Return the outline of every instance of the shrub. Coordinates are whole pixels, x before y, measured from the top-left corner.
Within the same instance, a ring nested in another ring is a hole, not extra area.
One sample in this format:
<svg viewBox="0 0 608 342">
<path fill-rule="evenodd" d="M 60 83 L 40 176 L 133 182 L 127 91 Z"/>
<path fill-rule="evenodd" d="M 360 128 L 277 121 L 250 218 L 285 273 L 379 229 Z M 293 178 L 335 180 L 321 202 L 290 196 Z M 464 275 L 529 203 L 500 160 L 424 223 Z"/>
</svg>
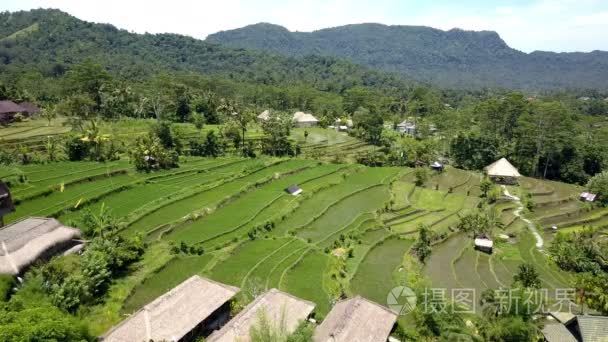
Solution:
<svg viewBox="0 0 608 342">
<path fill-rule="evenodd" d="M 608 171 L 604 171 L 604 172 L 597 174 L 588 181 L 587 187 L 590 192 L 597 194 L 596 200 L 603 205 L 608 205 Z"/>
</svg>

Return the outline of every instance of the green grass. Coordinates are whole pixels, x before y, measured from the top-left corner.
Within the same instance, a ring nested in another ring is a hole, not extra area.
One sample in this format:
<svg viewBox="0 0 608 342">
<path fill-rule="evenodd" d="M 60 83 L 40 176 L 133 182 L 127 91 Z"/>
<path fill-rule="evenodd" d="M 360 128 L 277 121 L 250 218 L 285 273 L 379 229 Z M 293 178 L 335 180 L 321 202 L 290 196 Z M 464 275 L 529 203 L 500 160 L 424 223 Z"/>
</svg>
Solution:
<svg viewBox="0 0 608 342">
<path fill-rule="evenodd" d="M 328 256 L 319 252 L 311 251 L 304 256 L 295 266 L 287 271 L 280 288 L 298 297 L 315 302 L 317 304 L 315 311 L 323 316 L 330 310 L 330 299 L 323 286 L 323 276 L 328 260 Z"/>
<path fill-rule="evenodd" d="M 293 239 L 288 243 L 284 244 L 270 253 L 266 255 L 253 267 L 249 269 L 247 276 L 242 283 L 244 282 L 251 281 L 257 284 L 262 284 L 266 289 L 278 286 L 278 283 L 271 282 L 271 277 L 274 272 L 279 274 L 283 272 L 287 266 L 281 267 L 282 261 L 290 256 L 295 251 L 300 250 L 307 245 L 299 239 Z M 296 260 L 293 259 L 290 264 Z"/>
<path fill-rule="evenodd" d="M 293 161 L 288 161 L 267 167 L 232 181 L 183 199 L 168 204 L 152 212 L 135 222 L 125 230 L 124 234 L 133 234 L 137 232 L 147 232 L 157 227 L 179 219 L 195 211 L 212 207 L 223 199 L 229 196 L 237 193 L 247 186 L 263 180 L 276 174 L 293 170 L 308 164 L 295 160 Z"/>
<path fill-rule="evenodd" d="M 239 173 L 251 165 L 255 164 L 255 161 L 244 161 L 240 162 L 226 161 L 204 164 L 187 173 L 181 173 L 177 175 L 164 177 L 140 184 L 132 188 L 119 192 L 113 193 L 105 197 L 101 200 L 85 207 L 96 213 L 102 204 L 111 210 L 112 215 L 120 219 L 123 219 L 136 210 L 141 209 L 149 203 L 160 199 L 164 197 L 168 200 L 172 197 L 192 187 L 199 186 L 215 182 L 228 177 L 235 173 Z M 78 218 L 82 213 L 79 212 L 69 212 L 59 217 L 64 223 Z M 212 167 L 216 169 L 205 171 Z"/>
<path fill-rule="evenodd" d="M 245 242 L 236 248 L 227 259 L 215 265 L 211 272 L 211 277 L 215 280 L 236 286 L 241 287 L 246 275 L 260 262 L 267 256 L 286 244 L 291 242 L 292 240 L 288 238 L 280 239 L 260 239 Z"/>
<path fill-rule="evenodd" d="M 302 229 L 298 230 L 297 235 L 305 240 L 309 239 L 314 242 L 319 242 L 330 237 L 333 234 L 346 227 L 359 215 L 363 213 L 369 213 L 382 208 L 384 204 L 389 198 L 388 188 L 385 186 L 378 186 L 360 192 L 344 199 L 332 207 L 316 220 Z"/>
<path fill-rule="evenodd" d="M 213 214 L 180 227 L 169 234 L 168 238 L 174 241 L 203 242 L 209 242 L 226 233 L 236 230 L 242 231 L 247 227 L 265 222 L 257 219 L 259 213 L 276 200 L 286 199 L 280 203 L 287 205 L 290 201 L 294 201 L 298 198 L 285 193 L 285 188 L 293 184 L 299 184 L 311 179 L 333 172 L 333 167 L 316 166 L 271 182 L 249 192 L 223 207 L 216 210 Z M 279 215 L 282 208 L 274 208 Z"/>
<path fill-rule="evenodd" d="M 200 273 L 213 257 L 210 253 L 199 256 L 179 256 L 172 259 L 167 263 L 157 272 L 148 277 L 140 284 L 135 287 L 130 295 L 127 299 L 121 311 L 126 314 L 134 312 L 179 284 L 191 276 Z"/>
<path fill-rule="evenodd" d="M 390 238 L 373 247 L 359 265 L 357 271 L 351 281 L 351 290 L 353 294 L 359 294 L 382 305 L 385 305 L 387 296 L 391 289 L 397 285 L 393 279 L 393 272 L 401 265 L 404 255 L 412 245 L 413 241 L 394 238 Z"/>
</svg>

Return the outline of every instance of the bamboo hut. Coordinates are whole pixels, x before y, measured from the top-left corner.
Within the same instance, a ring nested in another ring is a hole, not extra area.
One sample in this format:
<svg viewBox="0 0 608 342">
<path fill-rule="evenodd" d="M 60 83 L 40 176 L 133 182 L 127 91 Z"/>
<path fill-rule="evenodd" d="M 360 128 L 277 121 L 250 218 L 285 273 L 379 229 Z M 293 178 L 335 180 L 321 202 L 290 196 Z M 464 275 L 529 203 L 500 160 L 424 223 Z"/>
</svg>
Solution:
<svg viewBox="0 0 608 342">
<path fill-rule="evenodd" d="M 355 341 L 378 342 L 383 342 L 387 340 L 397 319 L 397 314 L 390 310 L 376 303 L 370 301 L 357 295 L 356 297 L 338 302 L 335 305 L 315 331 L 313 339 L 316 342 L 348 342 Z"/>
<path fill-rule="evenodd" d="M 34 217 L 18 221 L 0 229 L 0 274 L 10 274 L 14 275 L 19 274 L 36 260 L 43 259 L 62 252 L 70 248 L 79 243 L 75 240 L 80 236 L 80 230 L 65 226 L 55 219 Z"/>
<path fill-rule="evenodd" d="M 201 336 L 208 336 L 213 330 L 217 329 L 228 320 L 230 309 L 230 301 L 238 293 L 239 289 L 195 275 L 140 309 L 100 338 L 104 341 L 113 342 L 160 341 L 192 341 Z"/>
<path fill-rule="evenodd" d="M 311 302 L 303 300 L 276 289 L 271 289 L 258 297 L 223 327 L 219 330 L 215 332 L 207 338 L 207 342 L 230 342 L 235 341 L 246 342 L 250 341 L 250 332 L 251 328 L 259 324 L 263 316 L 273 325 L 275 329 L 279 329 L 286 333 L 292 333 L 298 326 L 300 322 L 307 319 L 314 309 L 315 304 Z"/>
</svg>

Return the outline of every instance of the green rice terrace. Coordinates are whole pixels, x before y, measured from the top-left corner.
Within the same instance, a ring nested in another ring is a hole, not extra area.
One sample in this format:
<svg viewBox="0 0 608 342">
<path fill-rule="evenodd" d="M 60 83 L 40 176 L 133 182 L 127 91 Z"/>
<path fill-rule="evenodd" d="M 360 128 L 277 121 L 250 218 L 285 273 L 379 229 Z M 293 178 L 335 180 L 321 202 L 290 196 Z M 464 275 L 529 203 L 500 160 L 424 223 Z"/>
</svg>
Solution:
<svg viewBox="0 0 608 342">
<path fill-rule="evenodd" d="M 340 296 L 358 294 L 384 305 L 389 291 L 400 283 L 408 271 L 406 260 L 416 239 L 419 225 L 424 224 L 436 233 L 431 256 L 421 270 L 433 286 L 447 289 L 472 288 L 479 291 L 511 285 L 517 266 L 525 261 L 533 263 L 539 271 L 543 287 L 552 289 L 571 286 L 571 276 L 561 271 L 547 258 L 544 249 L 554 235 L 550 227 L 556 225 L 563 230 L 576 230 L 588 225 L 608 226 L 608 211 L 601 209 L 592 210 L 577 199 L 581 188 L 560 183 L 523 178 L 519 187 L 507 187 L 510 194 L 530 194 L 535 204 L 532 212 L 518 212 L 519 203 L 500 197 L 494 206 L 505 229 L 494 234 L 510 234 L 508 239 L 496 241 L 494 253 L 487 254 L 474 250 L 472 238 L 455 230 L 459 217 L 479 204 L 481 174 L 448 167 L 441 173 L 433 173 L 423 186 L 415 186 L 413 169 L 390 167 L 371 168 L 355 164 L 339 164 L 301 158 L 286 159 L 274 158 L 243 159 L 234 157 L 210 158 L 182 157 L 179 168 L 151 173 L 136 173 L 126 159 L 107 163 L 67 162 L 0 168 L 1 178 L 9 182 L 17 210 L 5 217 L 6 224 L 30 216 L 49 216 L 75 227 L 80 227 L 83 210 L 96 212 L 105 206 L 120 222 L 120 234 L 127 236 L 141 234 L 150 245 L 133 272 L 112 284 L 108 301 L 93 309 L 94 332 L 100 334 L 121 319 L 122 315 L 136 310 L 194 274 L 198 274 L 251 291 L 275 287 L 316 303 L 317 317 L 323 317 Z M 354 151 L 364 148 L 352 138 L 334 134 L 328 135 L 316 128 L 306 140 L 306 149 L 321 148 L 330 152 L 346 146 Z M 204 248 L 203 255 L 171 253 L 171 247 L 183 245 Z M 292 196 L 284 190 L 295 183 L 303 189 L 302 195 Z M 529 218 L 541 235 L 536 237 L 519 215 Z M 543 247 L 538 247 L 538 239 L 542 239 Z"/>
</svg>

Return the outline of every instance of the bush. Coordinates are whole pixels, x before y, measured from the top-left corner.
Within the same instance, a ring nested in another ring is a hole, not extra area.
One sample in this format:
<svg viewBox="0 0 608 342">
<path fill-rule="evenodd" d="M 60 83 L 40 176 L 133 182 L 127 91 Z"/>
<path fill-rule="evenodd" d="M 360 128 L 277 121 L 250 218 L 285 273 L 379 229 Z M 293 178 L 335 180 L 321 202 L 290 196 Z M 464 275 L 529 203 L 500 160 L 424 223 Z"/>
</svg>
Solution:
<svg viewBox="0 0 608 342">
<path fill-rule="evenodd" d="M 130 154 L 136 169 L 142 171 L 149 171 L 157 169 L 166 169 L 178 166 L 178 155 L 175 151 L 166 149 L 161 143 L 160 139 L 158 137 L 151 135 L 137 138 L 134 146 Z"/>
<path fill-rule="evenodd" d="M 86 143 L 80 137 L 76 136 L 72 136 L 66 140 L 65 150 L 69 160 L 72 161 L 80 161 L 84 159 L 88 156 L 89 149 Z"/>
<path fill-rule="evenodd" d="M 608 205 L 608 171 L 604 171 L 604 172 L 597 174 L 588 181 L 587 185 L 587 189 L 592 193 L 597 194 L 596 201 L 604 205 Z"/>
</svg>

